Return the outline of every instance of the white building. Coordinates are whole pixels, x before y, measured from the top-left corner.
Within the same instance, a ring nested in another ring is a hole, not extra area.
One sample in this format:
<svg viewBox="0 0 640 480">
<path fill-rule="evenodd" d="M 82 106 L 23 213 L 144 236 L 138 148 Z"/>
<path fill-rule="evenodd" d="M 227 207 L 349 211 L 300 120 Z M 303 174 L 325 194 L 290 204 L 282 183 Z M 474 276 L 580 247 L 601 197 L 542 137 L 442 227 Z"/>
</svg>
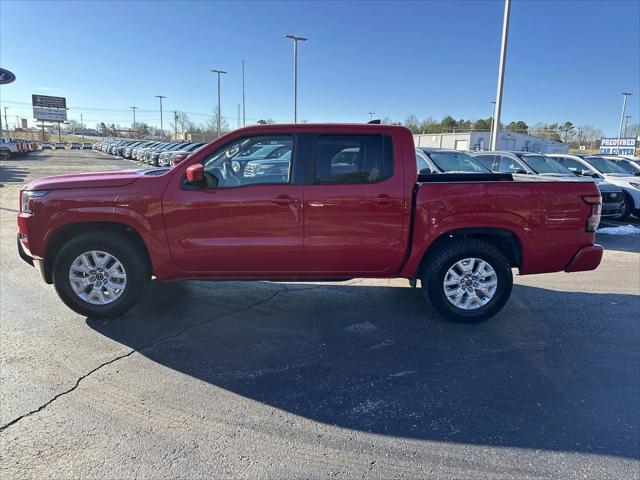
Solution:
<svg viewBox="0 0 640 480">
<path fill-rule="evenodd" d="M 490 150 L 490 132 L 469 132 L 463 133 L 419 134 L 414 136 L 414 141 L 416 146 L 462 150 L 470 150 L 475 151 Z M 497 150 L 523 151 L 527 151 L 539 153 L 567 153 L 569 149 L 568 145 L 563 143 L 529 135 L 507 131 L 501 131 L 498 135 Z"/>
</svg>

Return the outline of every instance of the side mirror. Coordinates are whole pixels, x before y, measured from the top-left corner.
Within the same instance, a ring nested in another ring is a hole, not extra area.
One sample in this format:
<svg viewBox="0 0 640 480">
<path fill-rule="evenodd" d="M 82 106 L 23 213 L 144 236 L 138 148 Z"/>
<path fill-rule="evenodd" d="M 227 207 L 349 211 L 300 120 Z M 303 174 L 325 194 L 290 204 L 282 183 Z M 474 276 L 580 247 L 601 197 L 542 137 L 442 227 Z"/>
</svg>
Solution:
<svg viewBox="0 0 640 480">
<path fill-rule="evenodd" d="M 520 174 L 528 174 L 528 172 L 522 169 L 518 169 L 514 171 L 511 173 Z"/>
<path fill-rule="evenodd" d="M 419 170 L 419 173 L 422 174 L 432 174 L 434 173 L 432 169 L 427 167 L 428 168 L 423 168 Z"/>
<path fill-rule="evenodd" d="M 186 169 L 186 175 L 187 181 L 191 184 L 197 185 L 204 182 L 204 168 L 201 163 L 197 163 L 190 166 Z"/>
</svg>

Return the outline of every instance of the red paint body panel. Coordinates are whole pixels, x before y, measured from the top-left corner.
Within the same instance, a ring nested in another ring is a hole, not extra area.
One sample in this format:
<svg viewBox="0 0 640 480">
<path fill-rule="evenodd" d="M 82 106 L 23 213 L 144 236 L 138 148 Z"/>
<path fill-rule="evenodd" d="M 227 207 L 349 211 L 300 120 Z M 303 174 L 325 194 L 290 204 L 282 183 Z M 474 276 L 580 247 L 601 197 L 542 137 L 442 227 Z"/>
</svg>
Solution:
<svg viewBox="0 0 640 480">
<path fill-rule="evenodd" d="M 63 226 L 85 222 L 117 222 L 136 230 L 144 241 L 156 276 L 160 279 L 210 278 L 215 279 L 390 277 L 414 278 L 426 251 L 441 236 L 460 229 L 502 229 L 514 234 L 521 248 L 520 274 L 562 271 L 577 271 L 596 268 L 602 253 L 600 246 L 593 246 L 594 234 L 584 231 L 590 208 L 580 197 L 599 194 L 594 182 L 522 181 L 438 183 L 418 184 L 413 140 L 410 131 L 402 127 L 375 125 L 259 125 L 237 130 L 200 149 L 183 162 L 162 175 L 146 175 L 136 170 L 59 176 L 37 180 L 24 187 L 28 190 L 51 190 L 48 195 L 32 199 L 33 214 L 19 213 L 18 224 L 22 243 L 35 258 L 45 258 L 48 240 Z M 187 167 L 200 162 L 225 145 L 244 136 L 271 134 L 385 134 L 393 138 L 394 173 L 389 179 L 373 184 L 339 185 L 293 184 L 249 185 L 234 188 L 184 189 L 182 183 Z"/>
</svg>

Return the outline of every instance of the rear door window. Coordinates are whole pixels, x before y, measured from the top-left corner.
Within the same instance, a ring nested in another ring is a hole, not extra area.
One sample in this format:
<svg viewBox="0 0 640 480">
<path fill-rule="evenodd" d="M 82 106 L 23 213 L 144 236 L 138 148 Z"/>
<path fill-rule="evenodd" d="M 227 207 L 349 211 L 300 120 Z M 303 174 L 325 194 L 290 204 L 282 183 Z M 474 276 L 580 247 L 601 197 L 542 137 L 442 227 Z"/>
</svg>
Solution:
<svg viewBox="0 0 640 480">
<path fill-rule="evenodd" d="M 319 135 L 317 139 L 315 162 L 315 184 L 357 184 L 376 183 L 390 178 L 393 173 L 393 161 L 391 141 L 391 137 L 380 135 Z"/>
</svg>

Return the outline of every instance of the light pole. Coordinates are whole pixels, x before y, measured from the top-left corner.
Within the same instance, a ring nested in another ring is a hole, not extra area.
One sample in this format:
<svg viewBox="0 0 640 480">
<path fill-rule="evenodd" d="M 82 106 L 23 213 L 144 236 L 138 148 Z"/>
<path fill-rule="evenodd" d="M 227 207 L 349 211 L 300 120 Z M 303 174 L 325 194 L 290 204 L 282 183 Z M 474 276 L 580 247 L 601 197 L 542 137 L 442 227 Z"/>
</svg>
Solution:
<svg viewBox="0 0 640 480">
<path fill-rule="evenodd" d="M 217 99 L 218 103 L 217 116 L 217 133 L 218 139 L 221 135 L 221 99 L 220 78 L 221 74 L 226 74 L 226 71 L 211 69 L 213 70 L 210 71 L 217 74 Z"/>
<path fill-rule="evenodd" d="M 246 126 L 246 114 L 245 93 L 245 62 L 246 61 L 242 60 L 242 117 L 243 127 Z"/>
<path fill-rule="evenodd" d="M 4 109 L 5 129 L 6 127 L 7 131 L 8 133 L 10 129 L 7 118 L 7 109 L 10 108 L 5 106 Z"/>
<path fill-rule="evenodd" d="M 135 118 L 136 113 L 137 112 L 135 112 L 138 107 L 134 106 L 129 107 L 132 109 L 133 115 L 133 126 L 134 134 L 138 135 L 137 134 L 136 125 L 136 116 Z"/>
<path fill-rule="evenodd" d="M 84 144 L 84 133 L 83 118 L 83 114 L 80 114 L 81 120 L 80 125 L 81 123 L 81 127 L 82 143 Z M 83 146 L 84 149 L 84 145 Z"/>
<path fill-rule="evenodd" d="M 491 118 L 490 127 L 490 142 L 493 137 L 494 133 L 494 124 L 495 112 L 495 108 L 496 102 L 494 101 L 489 101 L 492 105 L 492 110 L 490 120 Z M 491 143 L 489 146 L 490 150 L 491 148 Z"/>
<path fill-rule="evenodd" d="M 497 145 L 501 114 L 504 74 L 506 59 L 507 46 L 511 0 L 505 0 L 502 37 L 499 66 L 497 89 L 496 96 L 495 113 L 493 122 L 494 126 L 491 135 L 491 150 L 497 150 Z"/>
<path fill-rule="evenodd" d="M 162 100 L 167 97 L 166 96 L 158 95 L 155 96 L 158 98 L 159 98 L 160 106 L 160 112 L 161 130 L 161 134 L 162 138 L 164 136 L 163 123 L 163 104 Z"/>
<path fill-rule="evenodd" d="M 622 92 L 623 98 L 623 104 L 620 122 L 620 126 L 618 136 L 618 140 L 617 144 L 616 153 L 619 154 L 620 152 L 620 146 L 621 140 L 623 133 L 623 124 L 625 115 L 626 107 L 627 97 L 634 94 L 627 92 Z"/>
<path fill-rule="evenodd" d="M 177 111 L 174 111 L 174 141 L 177 141 L 177 127 L 178 115 Z"/>
<path fill-rule="evenodd" d="M 368 121 L 372 121 L 373 119 L 373 115 L 377 112 L 368 112 L 369 116 L 370 114 L 370 120 Z"/>
<path fill-rule="evenodd" d="M 630 115 L 625 115 L 624 119 L 625 117 L 623 132 L 623 137 L 625 137 L 626 139 L 627 133 L 626 135 L 627 129 L 628 120 L 633 117 Z"/>
<path fill-rule="evenodd" d="M 307 38 L 294 35 L 288 34 L 284 37 L 294 40 L 294 123 L 297 123 L 297 101 L 298 79 L 298 41 L 307 41 Z"/>
</svg>

